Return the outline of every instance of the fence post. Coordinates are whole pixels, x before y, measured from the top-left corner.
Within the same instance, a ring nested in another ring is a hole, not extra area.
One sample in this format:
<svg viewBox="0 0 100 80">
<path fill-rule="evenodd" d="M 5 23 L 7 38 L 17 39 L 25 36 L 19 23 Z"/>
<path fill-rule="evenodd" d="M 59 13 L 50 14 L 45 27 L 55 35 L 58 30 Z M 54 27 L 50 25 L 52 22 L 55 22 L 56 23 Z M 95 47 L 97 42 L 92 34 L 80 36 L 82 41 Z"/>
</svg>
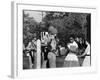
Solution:
<svg viewBox="0 0 100 80">
<path fill-rule="evenodd" d="M 36 68 L 39 69 L 41 68 L 41 42 L 38 38 L 37 43 L 37 50 L 36 63 Z"/>
</svg>

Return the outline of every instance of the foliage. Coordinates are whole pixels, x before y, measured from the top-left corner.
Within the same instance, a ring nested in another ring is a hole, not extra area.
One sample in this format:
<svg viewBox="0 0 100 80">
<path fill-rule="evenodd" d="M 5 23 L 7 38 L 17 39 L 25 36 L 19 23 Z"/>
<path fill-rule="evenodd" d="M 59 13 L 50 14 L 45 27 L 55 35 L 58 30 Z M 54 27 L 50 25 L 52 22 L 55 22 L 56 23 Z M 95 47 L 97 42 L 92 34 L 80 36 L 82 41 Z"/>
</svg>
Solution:
<svg viewBox="0 0 100 80">
<path fill-rule="evenodd" d="M 89 30 L 90 30 L 90 14 L 84 13 L 79 13 L 63 12 L 45 12 L 46 14 L 44 18 L 42 19 L 45 24 L 43 26 L 41 21 L 41 23 L 37 23 L 34 19 L 34 18 L 29 16 L 29 14 L 25 14 L 24 12 L 23 17 L 24 17 L 23 20 L 23 41 L 26 47 L 28 43 L 28 42 L 32 40 L 33 38 L 38 36 L 39 35 L 40 37 L 40 32 L 43 31 L 48 31 L 54 34 L 57 33 L 57 37 L 61 40 L 59 41 L 66 43 L 67 40 L 68 42 L 68 38 L 72 35 L 78 36 L 82 36 L 86 38 L 90 36 L 90 33 L 86 31 Z"/>
<path fill-rule="evenodd" d="M 59 12 L 47 12 L 47 14 L 43 20 L 47 22 L 51 25 L 52 25 L 56 28 L 58 32 L 58 36 L 60 39 L 66 41 L 64 40 L 68 40 L 68 37 L 72 35 L 83 36 L 86 38 L 87 32 L 87 30 L 85 30 L 89 27 L 85 25 L 88 23 L 88 22 L 86 18 L 88 17 L 86 16 L 90 14 L 84 13 L 73 13 Z"/>
<path fill-rule="evenodd" d="M 26 47 L 28 43 L 28 42 L 32 40 L 34 36 L 35 38 L 37 36 L 36 29 L 38 27 L 38 23 L 35 21 L 33 17 L 29 17 L 29 14 L 25 14 L 24 12 L 23 17 L 24 17 L 23 20 L 23 41 Z"/>
</svg>

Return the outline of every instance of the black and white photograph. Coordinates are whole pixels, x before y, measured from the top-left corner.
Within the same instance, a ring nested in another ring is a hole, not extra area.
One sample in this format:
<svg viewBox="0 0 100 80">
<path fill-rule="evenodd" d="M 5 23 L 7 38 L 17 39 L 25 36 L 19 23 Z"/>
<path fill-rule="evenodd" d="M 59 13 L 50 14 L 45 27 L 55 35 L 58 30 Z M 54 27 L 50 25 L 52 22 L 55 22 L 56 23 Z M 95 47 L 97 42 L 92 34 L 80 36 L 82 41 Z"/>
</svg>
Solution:
<svg viewBox="0 0 100 80">
<path fill-rule="evenodd" d="M 34 10 L 25 10 L 25 8 L 22 12 L 23 16 L 22 15 L 23 27 L 22 26 L 23 34 L 23 44 L 22 42 L 23 48 L 22 54 L 23 58 L 23 70 L 32 69 L 45 69 L 56 68 L 60 68 L 79 67 L 90 67 L 91 65 L 91 13 L 74 12 L 70 12 L 52 11 Z"/>
</svg>

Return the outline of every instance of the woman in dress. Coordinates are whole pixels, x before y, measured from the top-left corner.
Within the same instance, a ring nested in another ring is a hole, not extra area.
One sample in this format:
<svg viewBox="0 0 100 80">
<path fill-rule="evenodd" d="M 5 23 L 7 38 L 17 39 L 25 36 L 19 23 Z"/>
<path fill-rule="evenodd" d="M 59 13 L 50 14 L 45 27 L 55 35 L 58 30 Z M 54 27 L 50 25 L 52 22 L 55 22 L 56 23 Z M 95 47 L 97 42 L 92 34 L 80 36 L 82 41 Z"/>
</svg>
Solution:
<svg viewBox="0 0 100 80">
<path fill-rule="evenodd" d="M 78 67 L 79 66 L 79 62 L 76 54 L 77 54 L 77 52 L 78 46 L 76 42 L 75 42 L 73 37 L 70 37 L 70 44 L 69 42 L 67 46 L 69 50 L 68 56 L 67 54 L 66 58 L 65 56 L 64 67 Z"/>
<path fill-rule="evenodd" d="M 86 44 L 87 46 L 84 53 L 81 55 L 86 57 L 85 58 L 83 62 L 82 66 L 90 66 L 91 63 L 90 62 L 91 57 L 90 56 L 90 45 L 86 40 Z"/>
<path fill-rule="evenodd" d="M 84 52 L 87 46 L 84 38 L 80 37 L 77 37 L 76 42 L 78 45 L 78 54 L 77 54 L 80 66 L 82 66 L 83 61 L 85 57 L 86 56 L 80 56 L 85 53 Z"/>
</svg>

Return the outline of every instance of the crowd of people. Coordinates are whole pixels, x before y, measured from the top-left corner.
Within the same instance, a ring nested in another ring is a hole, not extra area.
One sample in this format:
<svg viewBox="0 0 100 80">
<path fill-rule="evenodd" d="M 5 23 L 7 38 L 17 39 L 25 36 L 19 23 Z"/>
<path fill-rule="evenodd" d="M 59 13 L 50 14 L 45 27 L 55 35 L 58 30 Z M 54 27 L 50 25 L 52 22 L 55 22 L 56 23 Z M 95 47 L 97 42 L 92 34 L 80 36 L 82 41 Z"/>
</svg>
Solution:
<svg viewBox="0 0 100 80">
<path fill-rule="evenodd" d="M 29 59 L 29 61 L 30 65 L 29 63 L 30 68 L 31 68 L 35 69 L 36 67 L 37 59 L 35 59 L 40 57 L 37 57 L 37 43 L 38 45 L 37 40 L 40 40 L 41 46 L 40 50 L 42 51 L 40 51 L 41 55 L 41 59 L 40 64 L 41 62 L 41 67 L 39 68 L 56 68 L 57 66 L 57 59 L 55 58 L 59 57 L 64 56 L 64 60 L 62 68 L 63 67 L 73 67 L 86 66 L 90 66 L 91 64 L 91 60 L 90 47 L 90 43 L 88 41 L 81 37 L 77 36 L 75 36 L 71 35 L 68 40 L 69 40 L 68 42 L 64 43 L 63 42 L 61 43 L 59 39 L 58 37 L 57 39 L 57 34 L 51 34 L 47 32 L 41 32 L 41 37 L 39 38 L 35 38 L 37 37 L 33 38 L 33 40 L 32 41 L 28 43 L 27 47 L 24 47 L 23 45 L 23 50 L 24 56 L 29 56 L 30 61 Z"/>
</svg>

